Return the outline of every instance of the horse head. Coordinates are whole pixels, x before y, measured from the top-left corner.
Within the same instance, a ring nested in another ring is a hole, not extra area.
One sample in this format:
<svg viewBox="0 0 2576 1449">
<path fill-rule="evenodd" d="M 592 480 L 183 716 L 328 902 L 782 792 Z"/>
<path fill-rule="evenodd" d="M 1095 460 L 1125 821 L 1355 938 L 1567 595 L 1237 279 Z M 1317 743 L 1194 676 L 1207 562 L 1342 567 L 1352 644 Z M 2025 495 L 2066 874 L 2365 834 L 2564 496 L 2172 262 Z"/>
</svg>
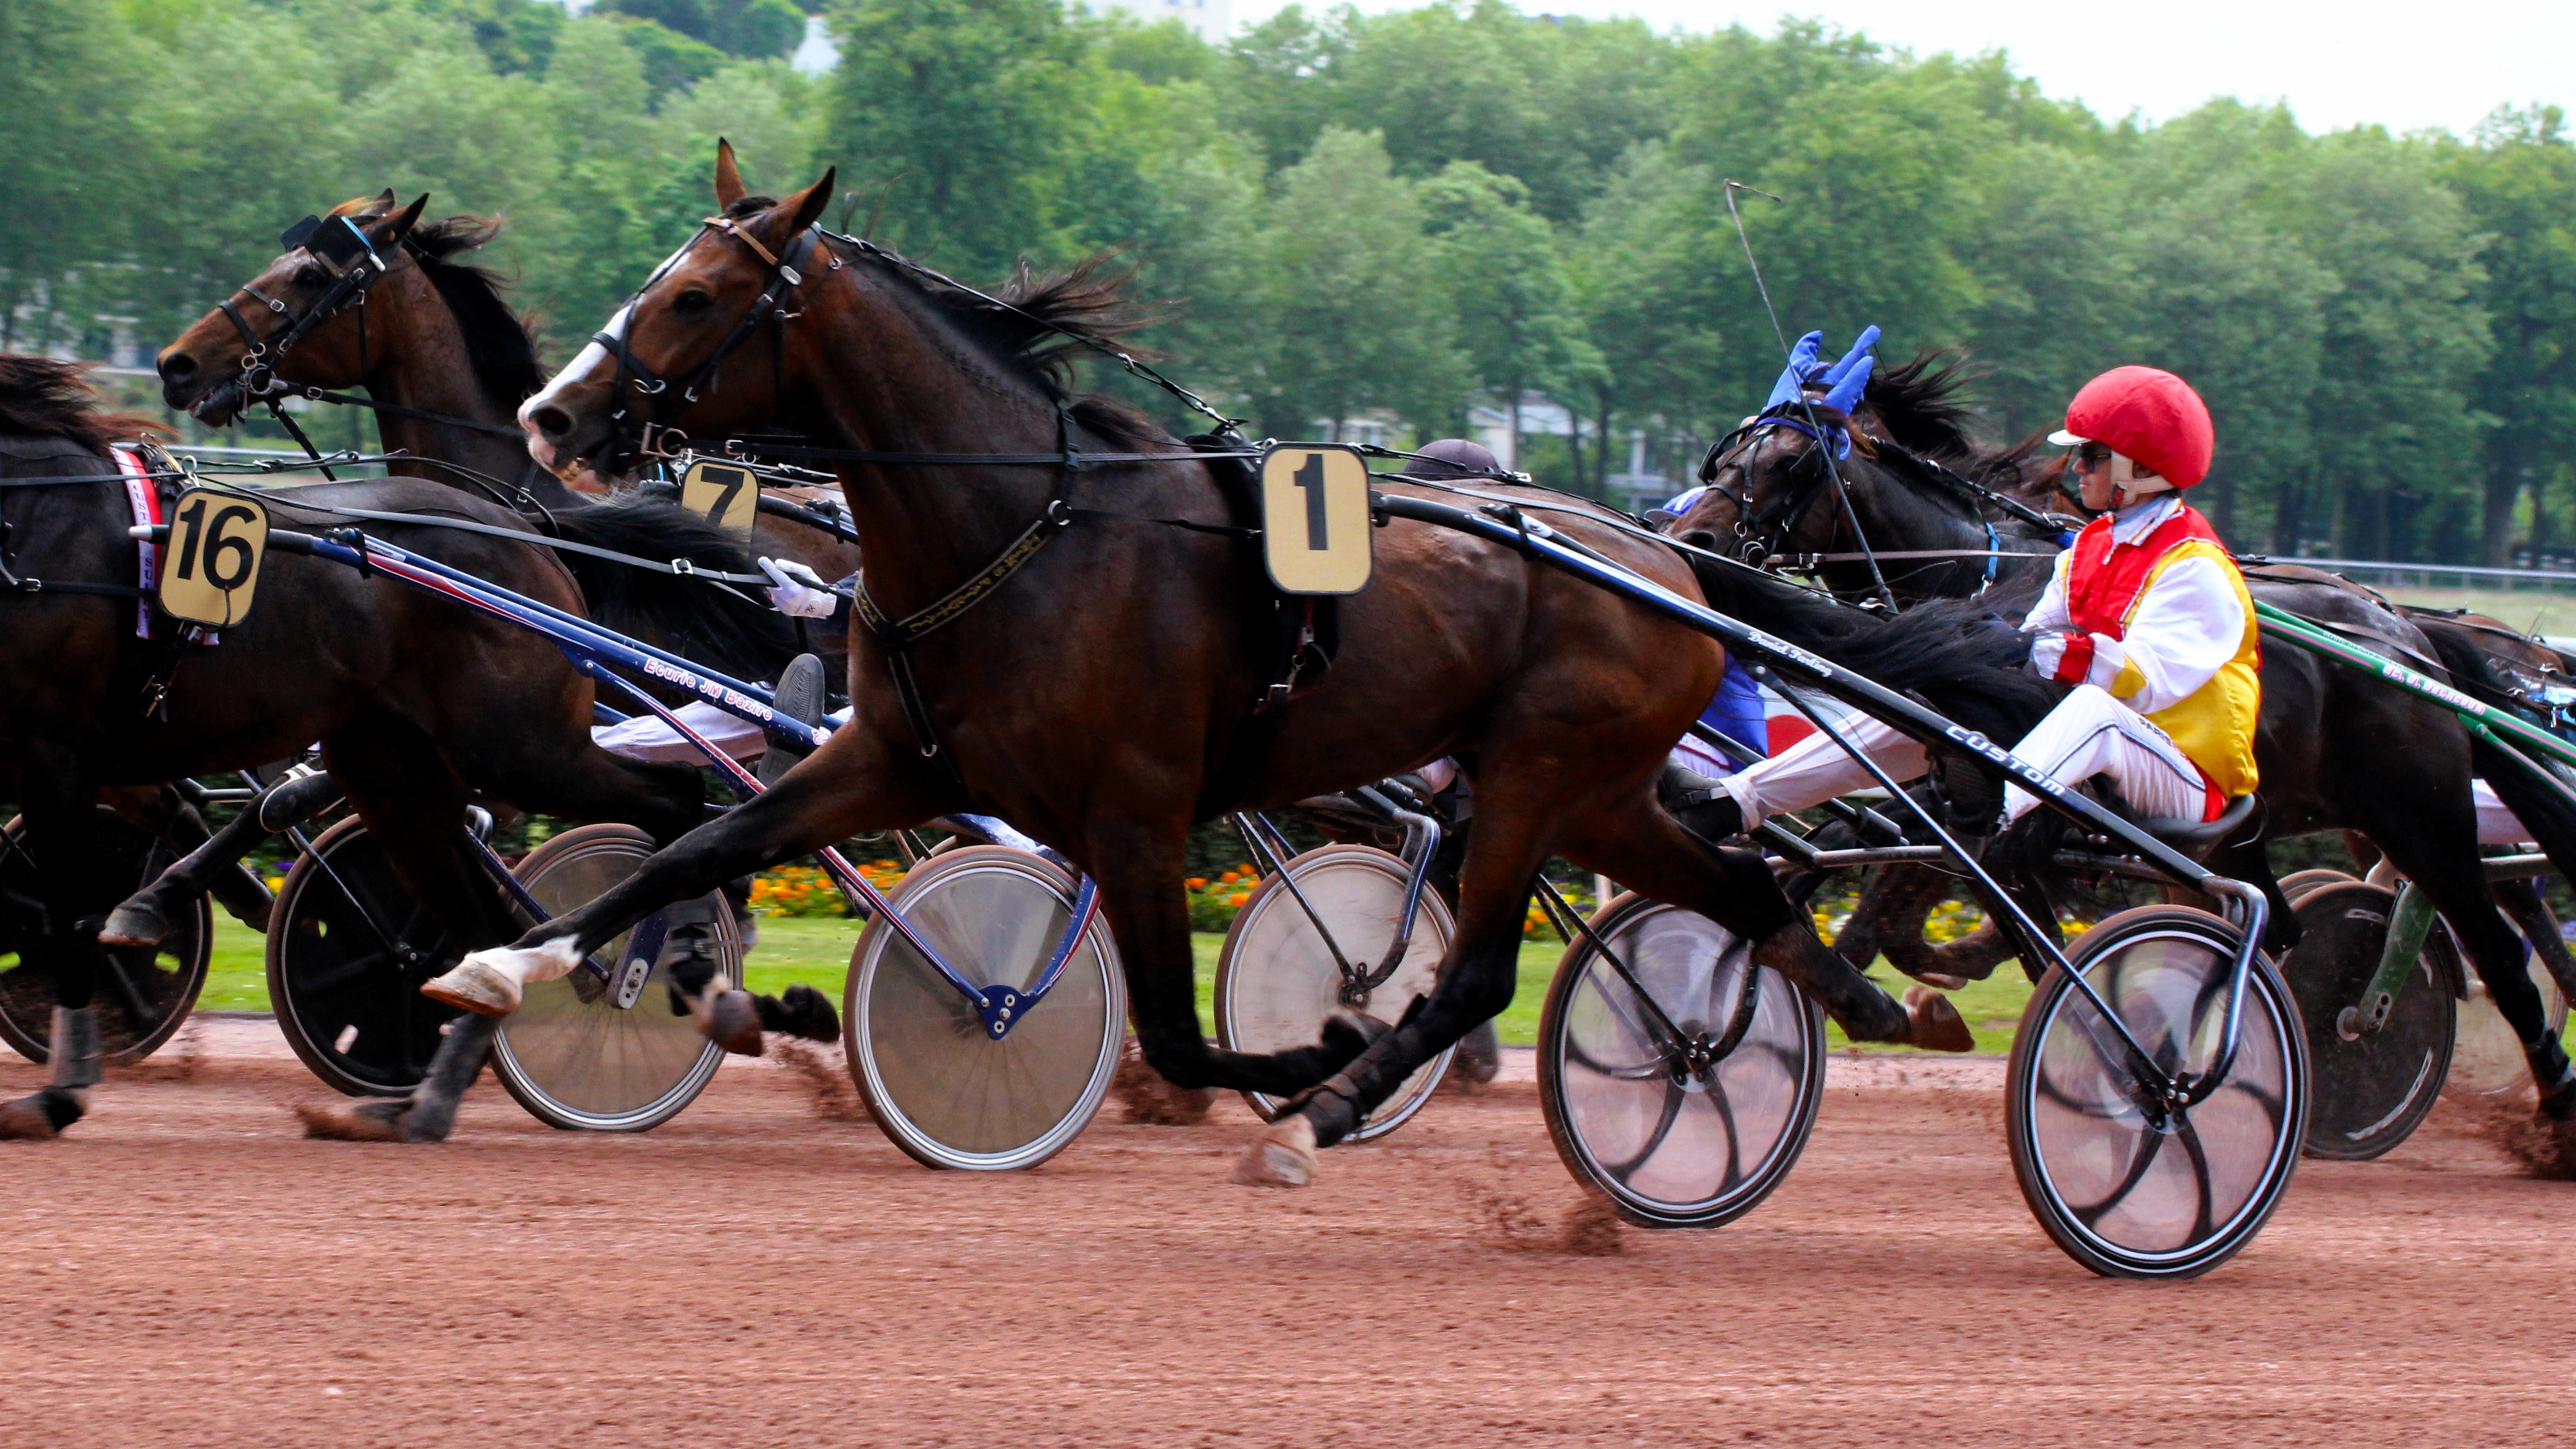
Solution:
<svg viewBox="0 0 2576 1449">
<path fill-rule="evenodd" d="M 655 431 L 714 437 L 772 423 L 781 413 L 792 333 L 787 324 L 817 302 L 822 273 L 841 267 L 814 229 L 834 190 L 835 171 L 782 200 L 744 194 L 729 144 L 720 143 L 714 183 L 719 210 L 655 271 L 581 352 L 517 412 L 533 457 L 558 473 L 588 461 L 610 471 L 655 445 Z M 739 354 L 745 365 L 726 367 Z"/>
<path fill-rule="evenodd" d="M 362 311 L 371 292 L 411 264 L 405 246 L 428 201 L 426 193 L 404 208 L 389 189 L 377 196 L 353 199 L 331 209 L 319 226 L 289 229 L 283 253 L 184 331 L 156 358 L 166 403 L 216 427 L 228 424 L 277 383 L 337 389 L 361 384 L 374 359 L 362 345 Z"/>
</svg>

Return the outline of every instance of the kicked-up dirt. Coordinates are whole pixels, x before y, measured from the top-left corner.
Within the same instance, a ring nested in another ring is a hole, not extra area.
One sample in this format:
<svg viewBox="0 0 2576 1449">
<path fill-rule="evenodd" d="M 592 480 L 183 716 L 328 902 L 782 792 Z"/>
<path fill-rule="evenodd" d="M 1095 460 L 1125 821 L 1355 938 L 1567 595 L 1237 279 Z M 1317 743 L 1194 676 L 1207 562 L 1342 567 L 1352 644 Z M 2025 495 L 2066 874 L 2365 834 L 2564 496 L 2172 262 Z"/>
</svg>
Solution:
<svg viewBox="0 0 2576 1449">
<path fill-rule="evenodd" d="M 1124 1125 L 1114 1108 L 1055 1162 L 1008 1178 L 929 1173 L 815 1091 L 812 1067 L 732 1062 L 688 1114 L 644 1137 L 566 1135 L 528 1119 L 486 1078 L 445 1147 L 308 1142 L 287 1104 L 332 1098 L 229 1022 L 187 1070 L 115 1075 L 67 1139 L 0 1146 L 0 1443 L 9 1446 L 720 1446 L 873 1445 L 1433 1446 L 1498 1444 L 2529 1445 L 2575 1434 L 2576 1185 L 2524 1176 L 2466 1114 L 2444 1107 L 2415 1140 L 2376 1164 L 2307 1163 L 2267 1233 L 2208 1279 L 2151 1286 L 2095 1280 L 2052 1249 L 2020 1205 L 2000 1134 L 1999 1061 L 1837 1061 L 1817 1137 L 1786 1187 L 1747 1220 L 1718 1232 L 1640 1232 L 1590 1209 L 1555 1160 L 1526 1081 L 1440 1098 L 1390 1142 L 1326 1154 L 1317 1186 L 1299 1193 L 1241 1189 L 1227 1179 L 1253 1119 L 1230 1097 L 1200 1126 Z M 0 1064 L 0 1092 L 32 1090 L 37 1069 Z"/>
</svg>

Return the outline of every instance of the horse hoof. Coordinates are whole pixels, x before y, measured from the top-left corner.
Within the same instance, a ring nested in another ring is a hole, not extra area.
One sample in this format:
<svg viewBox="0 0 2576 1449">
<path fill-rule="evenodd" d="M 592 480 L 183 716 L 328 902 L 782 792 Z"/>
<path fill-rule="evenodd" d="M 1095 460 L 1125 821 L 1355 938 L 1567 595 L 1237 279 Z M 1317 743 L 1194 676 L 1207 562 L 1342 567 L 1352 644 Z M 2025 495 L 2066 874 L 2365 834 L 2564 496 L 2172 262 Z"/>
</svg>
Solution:
<svg viewBox="0 0 2576 1449">
<path fill-rule="evenodd" d="M 774 1003 L 766 998 L 757 998 L 763 1028 L 810 1041 L 826 1043 L 839 1041 L 842 1033 L 838 1012 L 823 994 L 811 986 L 800 983 L 790 986 Z"/>
<path fill-rule="evenodd" d="M 505 1016 L 515 1011 L 524 999 L 520 976 L 486 958 L 509 955 L 506 951 L 488 951 L 471 954 L 454 968 L 422 985 L 420 994 L 444 1004 L 488 1016 Z"/>
<path fill-rule="evenodd" d="M 128 901 L 115 907 L 100 929 L 98 940 L 103 945 L 112 947 L 158 945 L 169 933 L 169 925 L 158 911 Z"/>
<path fill-rule="evenodd" d="M 760 1016 L 755 999 L 749 992 L 736 989 L 718 989 L 698 999 L 702 1009 L 697 1022 L 702 1034 L 719 1045 L 729 1054 L 759 1057 L 765 1051 Z"/>
<path fill-rule="evenodd" d="M 308 1139 L 359 1142 L 397 1142 L 403 1140 L 402 1119 L 409 1106 L 406 1101 L 380 1101 L 337 1110 L 299 1103 L 294 1108 Z"/>
<path fill-rule="evenodd" d="M 1908 987 L 1904 1001 L 1912 1026 L 1910 1041 L 1912 1045 L 1929 1050 L 1962 1053 L 1972 1051 L 1975 1045 L 1973 1036 L 1950 999 L 1925 986 Z"/>
<path fill-rule="evenodd" d="M 56 1086 L 48 1086 L 27 1097 L 0 1104 L 0 1140 L 50 1141 L 54 1139 L 84 1115 L 85 1105 L 78 1091 Z"/>
<path fill-rule="evenodd" d="M 1312 1124 L 1301 1114 L 1290 1114 L 1270 1124 L 1256 1136 L 1236 1165 L 1232 1179 L 1238 1184 L 1257 1187 L 1302 1188 L 1311 1185 L 1316 1169 L 1316 1135 Z"/>
</svg>

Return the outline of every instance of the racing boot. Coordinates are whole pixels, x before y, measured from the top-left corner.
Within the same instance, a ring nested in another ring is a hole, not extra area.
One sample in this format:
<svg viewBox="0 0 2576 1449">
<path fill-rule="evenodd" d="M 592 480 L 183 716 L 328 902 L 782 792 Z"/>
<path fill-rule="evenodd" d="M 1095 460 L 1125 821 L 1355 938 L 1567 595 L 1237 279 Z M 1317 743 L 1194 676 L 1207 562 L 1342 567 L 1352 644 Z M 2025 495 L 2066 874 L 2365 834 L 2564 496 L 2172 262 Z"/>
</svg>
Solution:
<svg viewBox="0 0 2576 1449">
<path fill-rule="evenodd" d="M 819 656 L 807 653 L 796 656 L 782 671 L 774 692 L 774 709 L 780 715 L 810 727 L 820 724 L 825 712 L 827 688 L 825 666 Z M 808 753 L 772 741 L 754 772 L 764 789 L 772 786 Z"/>
<path fill-rule="evenodd" d="M 1666 812 L 1690 831 L 1713 844 L 1743 834 L 1746 828 L 1741 808 L 1734 795 L 1718 781 L 1677 764 L 1668 764 L 1658 783 L 1658 798 Z"/>
<path fill-rule="evenodd" d="M 48 1084 L 33 1095 L 0 1106 L 0 1139 L 50 1140 L 85 1114 L 86 1089 L 97 1084 L 103 1075 L 95 1007 L 53 1008 L 49 1038 L 49 1061 L 51 1069 Z"/>
</svg>

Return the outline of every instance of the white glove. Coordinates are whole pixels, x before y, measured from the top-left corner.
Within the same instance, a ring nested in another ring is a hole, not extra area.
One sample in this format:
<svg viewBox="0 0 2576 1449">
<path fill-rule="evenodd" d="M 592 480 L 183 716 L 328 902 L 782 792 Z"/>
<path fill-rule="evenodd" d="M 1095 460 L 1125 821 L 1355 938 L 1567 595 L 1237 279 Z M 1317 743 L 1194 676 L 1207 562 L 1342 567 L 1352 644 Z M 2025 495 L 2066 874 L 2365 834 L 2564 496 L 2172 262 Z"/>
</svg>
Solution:
<svg viewBox="0 0 2576 1449">
<path fill-rule="evenodd" d="M 836 611 L 841 599 L 808 567 L 796 561 L 780 561 L 762 557 L 757 560 L 758 567 L 773 583 L 769 592 L 774 608 L 791 618 L 830 619 Z"/>
</svg>

